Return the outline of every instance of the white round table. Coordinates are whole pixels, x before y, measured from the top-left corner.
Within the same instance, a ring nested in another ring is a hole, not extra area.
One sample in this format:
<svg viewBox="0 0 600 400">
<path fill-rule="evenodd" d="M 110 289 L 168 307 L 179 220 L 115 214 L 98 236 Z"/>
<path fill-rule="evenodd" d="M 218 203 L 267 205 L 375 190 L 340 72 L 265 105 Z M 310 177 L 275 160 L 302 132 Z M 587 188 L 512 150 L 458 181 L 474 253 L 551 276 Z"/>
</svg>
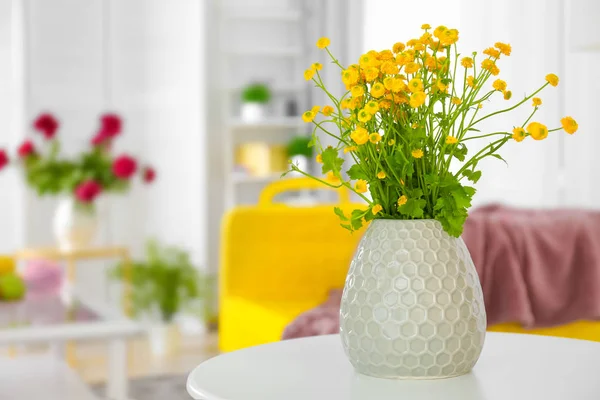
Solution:
<svg viewBox="0 0 600 400">
<path fill-rule="evenodd" d="M 333 335 L 286 341 L 250 348 L 218 356 L 199 365 L 188 377 L 187 388 L 190 395 L 199 400 L 442 400 L 600 400 L 600 343 L 540 336 L 494 333 L 488 333 L 481 358 L 470 374 L 451 379 L 418 381 L 376 379 L 355 373 L 343 352 L 339 336 Z"/>
</svg>

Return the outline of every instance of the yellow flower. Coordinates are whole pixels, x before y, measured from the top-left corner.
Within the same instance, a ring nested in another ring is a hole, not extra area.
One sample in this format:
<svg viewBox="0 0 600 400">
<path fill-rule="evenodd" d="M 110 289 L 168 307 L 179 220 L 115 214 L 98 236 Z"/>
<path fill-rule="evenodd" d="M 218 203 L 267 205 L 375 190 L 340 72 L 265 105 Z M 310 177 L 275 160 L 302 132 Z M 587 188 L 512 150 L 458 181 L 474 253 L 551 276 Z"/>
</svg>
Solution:
<svg viewBox="0 0 600 400">
<path fill-rule="evenodd" d="M 572 117 L 568 116 L 565 117 L 561 119 L 561 123 L 563 128 L 568 134 L 572 134 L 576 132 L 578 129 L 578 124 Z"/>
<path fill-rule="evenodd" d="M 542 105 L 542 100 L 538 97 L 534 97 L 532 100 L 532 106 L 538 106 Z"/>
<path fill-rule="evenodd" d="M 477 107 L 479 108 L 477 109 L 482 109 L 483 108 L 483 104 L 481 103 L 479 103 Z"/>
<path fill-rule="evenodd" d="M 503 92 L 503 96 L 505 100 L 509 100 L 512 96 L 512 92 L 510 90 L 506 90 Z"/>
<path fill-rule="evenodd" d="M 391 139 L 388 141 L 388 145 L 393 146 L 395 144 L 395 140 L 394 139 Z"/>
<path fill-rule="evenodd" d="M 391 75 L 397 74 L 399 71 L 398 67 L 395 63 L 390 61 L 387 61 L 382 64 L 381 68 L 381 72 Z"/>
<path fill-rule="evenodd" d="M 407 196 L 403 195 L 399 197 L 398 202 L 397 201 L 398 206 L 401 206 L 407 203 L 408 199 Z"/>
<path fill-rule="evenodd" d="M 475 86 L 475 80 L 474 76 L 468 76 L 467 79 L 467 85 L 474 88 Z"/>
<path fill-rule="evenodd" d="M 553 74 L 547 74 L 545 78 L 547 82 L 551 85 L 555 87 L 558 85 L 559 81 L 559 79 L 557 75 Z"/>
<path fill-rule="evenodd" d="M 311 68 L 308 69 L 304 71 L 304 76 L 305 80 L 309 81 L 309 80 L 313 79 L 314 73 L 315 75 L 315 70 Z"/>
<path fill-rule="evenodd" d="M 416 122 L 414 122 L 411 126 L 412 129 L 417 129 L 419 126 L 420 125 Z"/>
<path fill-rule="evenodd" d="M 377 178 L 380 179 L 385 179 L 386 177 L 386 173 L 384 171 L 380 171 L 377 175 Z"/>
<path fill-rule="evenodd" d="M 354 97 L 350 102 L 350 106 L 349 108 L 353 110 L 358 108 L 361 107 L 363 99 L 362 97 Z"/>
<path fill-rule="evenodd" d="M 489 59 L 486 59 L 482 61 L 481 65 L 482 69 L 487 70 L 493 75 L 497 75 L 500 71 L 493 60 Z"/>
<path fill-rule="evenodd" d="M 419 64 L 418 64 L 414 62 L 409 62 L 405 67 L 405 72 L 408 74 L 412 74 L 418 71 L 420 67 Z"/>
<path fill-rule="evenodd" d="M 461 99 L 457 97 L 453 97 L 451 101 L 452 103 L 456 105 L 460 105 L 462 102 L 462 100 Z"/>
<path fill-rule="evenodd" d="M 410 47 L 414 47 L 418 42 L 418 40 L 416 39 L 409 39 L 411 40 L 407 41 L 406 45 Z"/>
<path fill-rule="evenodd" d="M 360 180 L 357 180 L 354 187 L 356 192 L 359 193 L 363 193 L 367 192 L 367 181 L 362 179 L 358 179 Z"/>
<path fill-rule="evenodd" d="M 448 29 L 444 31 L 443 31 L 440 36 L 439 38 L 442 45 L 447 46 L 451 45 L 457 42 L 459 33 L 458 30 L 454 29 Z"/>
<path fill-rule="evenodd" d="M 405 49 L 405 47 L 404 43 L 398 42 L 394 44 L 392 49 L 394 53 L 399 53 Z"/>
<path fill-rule="evenodd" d="M 431 27 L 429 24 L 424 24 L 421 27 L 421 29 L 427 30 L 432 28 Z"/>
<path fill-rule="evenodd" d="M 395 78 L 389 77 L 385 77 L 383 81 L 384 86 L 386 89 L 391 91 L 393 86 L 393 83 Z"/>
<path fill-rule="evenodd" d="M 333 185 L 339 185 L 341 181 L 340 180 L 332 171 L 330 171 L 326 174 L 326 178 L 325 180 L 329 183 Z"/>
<path fill-rule="evenodd" d="M 445 140 L 445 143 L 448 144 L 454 144 L 458 143 L 458 139 L 456 137 L 452 136 L 447 136 Z"/>
<path fill-rule="evenodd" d="M 414 49 L 420 51 L 426 50 L 425 49 L 425 45 L 419 41 L 414 45 Z"/>
<path fill-rule="evenodd" d="M 534 140 L 541 140 L 545 139 L 548 135 L 548 128 L 544 125 L 538 122 L 531 122 L 527 127 L 527 131 Z"/>
<path fill-rule="evenodd" d="M 378 82 L 374 84 L 373 84 L 371 88 L 370 93 L 373 97 L 377 98 L 382 97 L 385 93 L 385 88 L 383 84 L 379 82 Z"/>
<path fill-rule="evenodd" d="M 397 93 L 406 89 L 406 85 L 402 79 L 398 78 L 393 78 L 392 83 L 392 88 L 391 90 L 395 93 Z"/>
<path fill-rule="evenodd" d="M 521 127 L 516 127 L 513 129 L 513 133 L 512 137 L 515 141 L 519 142 L 523 141 L 526 137 L 526 131 Z"/>
<path fill-rule="evenodd" d="M 321 154 L 317 154 L 316 158 L 316 162 L 319 163 L 323 164 L 321 163 L 323 163 L 322 156 Z"/>
<path fill-rule="evenodd" d="M 386 99 L 385 100 L 381 100 L 378 105 L 379 105 L 380 109 L 382 109 L 389 110 L 391 107 L 391 101 Z"/>
<path fill-rule="evenodd" d="M 322 114 L 325 116 L 329 116 L 334 112 L 334 108 L 331 106 L 327 105 L 325 106 L 324 106 L 322 110 Z"/>
<path fill-rule="evenodd" d="M 442 35 L 442 33 L 448 29 L 447 27 L 443 26 L 438 26 L 434 31 L 434 36 L 439 39 Z"/>
<path fill-rule="evenodd" d="M 410 100 L 409 103 L 412 108 L 417 108 L 421 106 L 425 103 L 426 99 L 426 94 L 423 92 L 415 92 L 410 96 Z"/>
<path fill-rule="evenodd" d="M 382 138 L 380 134 L 378 133 L 373 133 L 369 135 L 369 141 L 374 144 L 375 144 L 381 141 Z"/>
<path fill-rule="evenodd" d="M 349 85 L 353 85 L 357 83 L 359 78 L 359 75 L 356 69 L 347 69 L 342 71 L 342 80 L 344 84 Z"/>
<path fill-rule="evenodd" d="M 413 149 L 411 153 L 414 158 L 418 159 L 422 158 L 424 154 L 422 150 L 420 149 Z"/>
<path fill-rule="evenodd" d="M 367 53 L 362 55 L 361 55 L 359 59 L 359 64 L 361 68 L 367 68 L 367 67 L 372 65 L 373 61 L 373 57 Z"/>
<path fill-rule="evenodd" d="M 368 67 L 365 71 L 365 78 L 367 82 L 371 82 L 376 79 L 379 75 L 379 70 L 375 67 Z"/>
<path fill-rule="evenodd" d="M 311 111 L 310 110 L 303 113 L 302 118 L 304 122 L 308 123 L 313 121 L 315 117 L 315 114 Z"/>
<path fill-rule="evenodd" d="M 358 113 L 358 120 L 361 122 L 365 123 L 371 120 L 372 116 L 366 109 L 361 109 Z"/>
<path fill-rule="evenodd" d="M 314 63 L 311 65 L 311 69 L 316 70 L 314 71 L 318 71 L 322 70 L 322 64 L 317 62 L 318 63 Z"/>
<path fill-rule="evenodd" d="M 510 44 L 506 44 L 501 42 L 496 42 L 494 46 L 498 49 L 499 49 L 501 53 L 507 56 L 510 56 L 511 52 L 512 49 Z"/>
<path fill-rule="evenodd" d="M 493 58 L 499 58 L 501 53 L 500 52 L 498 49 L 491 47 L 484 50 L 483 53 Z"/>
<path fill-rule="evenodd" d="M 382 211 L 383 208 L 382 207 L 380 204 L 377 204 L 373 206 L 371 210 L 373 215 L 375 215 Z"/>
<path fill-rule="evenodd" d="M 345 147 L 343 151 L 344 153 L 345 154 L 349 152 L 352 152 L 357 150 L 358 148 L 355 146 L 347 146 L 349 147 Z"/>
<path fill-rule="evenodd" d="M 350 107 L 350 101 L 352 101 L 348 98 L 344 98 L 340 103 L 340 107 L 342 110 L 347 109 Z"/>
<path fill-rule="evenodd" d="M 366 129 L 362 127 L 358 127 L 353 131 L 350 136 L 353 141 L 359 145 L 365 144 L 369 139 L 369 135 Z"/>
<path fill-rule="evenodd" d="M 389 50 L 381 50 L 378 55 L 378 59 L 382 61 L 388 61 L 394 59 L 394 57 L 393 53 Z"/>
<path fill-rule="evenodd" d="M 414 78 L 409 81 L 408 86 L 409 90 L 413 93 L 415 92 L 419 92 L 423 91 L 423 83 L 420 79 L 416 78 Z"/>
<path fill-rule="evenodd" d="M 448 88 L 447 87 L 444 83 L 438 80 L 436 83 L 436 86 L 439 91 L 443 93 L 446 93 Z"/>
<path fill-rule="evenodd" d="M 365 91 L 364 86 L 362 85 L 358 85 L 353 87 L 352 86 L 351 93 L 352 97 L 355 98 L 364 95 Z"/>
<path fill-rule="evenodd" d="M 398 54 L 395 59 L 397 64 L 400 66 L 402 66 L 406 65 L 414 60 L 414 58 L 411 54 L 407 52 L 403 52 L 403 53 Z"/>
<path fill-rule="evenodd" d="M 461 65 L 466 68 L 472 68 L 473 66 L 473 59 L 470 57 L 463 57 L 461 61 Z"/>
<path fill-rule="evenodd" d="M 379 105 L 378 102 L 371 100 L 373 101 L 369 101 L 366 105 L 365 108 L 369 113 L 373 115 L 376 114 L 379 109 Z"/>
<path fill-rule="evenodd" d="M 314 106 L 313 106 L 311 110 L 313 114 L 315 114 L 316 117 L 316 114 L 320 111 L 321 107 L 317 105 L 316 105 Z"/>
<path fill-rule="evenodd" d="M 500 79 L 496 79 L 493 83 L 493 85 L 492 85 L 495 90 L 503 92 L 505 89 L 506 91 L 507 86 L 506 82 Z"/>
<path fill-rule="evenodd" d="M 330 39 L 326 37 L 322 37 L 316 42 L 316 46 L 320 49 L 323 49 L 329 46 L 330 44 Z"/>
</svg>

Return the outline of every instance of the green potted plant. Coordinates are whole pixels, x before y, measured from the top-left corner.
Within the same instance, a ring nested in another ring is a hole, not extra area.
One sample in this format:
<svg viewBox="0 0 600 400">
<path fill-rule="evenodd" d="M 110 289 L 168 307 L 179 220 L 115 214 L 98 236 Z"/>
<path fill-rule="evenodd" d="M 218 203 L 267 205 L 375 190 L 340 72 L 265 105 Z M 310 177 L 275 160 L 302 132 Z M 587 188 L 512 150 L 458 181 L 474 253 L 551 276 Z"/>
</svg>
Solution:
<svg viewBox="0 0 600 400">
<path fill-rule="evenodd" d="M 271 98 L 271 93 L 269 88 L 266 84 L 260 83 L 253 83 L 245 87 L 242 92 L 241 97 L 242 104 L 241 107 L 241 113 L 242 119 L 246 122 L 256 122 L 262 120 L 266 113 L 266 106 L 269 102 Z"/>
<path fill-rule="evenodd" d="M 287 154 L 292 164 L 296 165 L 299 169 L 304 171 L 308 170 L 310 161 L 312 157 L 313 153 L 313 149 L 310 144 L 311 138 L 310 136 L 302 136 L 298 135 L 291 139 L 287 146 Z"/>
<path fill-rule="evenodd" d="M 203 302 L 205 306 L 211 287 L 210 280 L 196 268 L 192 264 L 188 253 L 178 248 L 161 246 L 154 240 L 149 240 L 146 246 L 146 260 L 133 262 L 129 267 L 121 263 L 110 271 L 110 278 L 124 280 L 127 276 L 132 286 L 131 298 L 132 312 L 135 318 L 150 322 L 149 335 L 151 349 L 154 355 L 160 355 L 168 353 L 174 345 L 173 337 L 176 333 L 176 329 L 172 324 L 176 315 L 182 311 L 198 313 L 197 305 Z"/>
</svg>

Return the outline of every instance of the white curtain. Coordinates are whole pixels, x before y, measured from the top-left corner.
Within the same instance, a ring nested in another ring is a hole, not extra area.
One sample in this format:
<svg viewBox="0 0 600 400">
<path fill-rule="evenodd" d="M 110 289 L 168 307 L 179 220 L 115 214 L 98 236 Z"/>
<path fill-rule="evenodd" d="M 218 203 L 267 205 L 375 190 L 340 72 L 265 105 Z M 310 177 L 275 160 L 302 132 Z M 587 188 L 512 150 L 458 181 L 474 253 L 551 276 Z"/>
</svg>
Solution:
<svg viewBox="0 0 600 400">
<path fill-rule="evenodd" d="M 466 55 L 474 51 L 481 51 L 499 41 L 510 43 L 513 49 L 512 55 L 499 60 L 500 77 L 507 81 L 514 96 L 509 102 L 499 99 L 485 105 L 484 110 L 490 112 L 516 102 L 542 85 L 546 74 L 555 72 L 562 79 L 558 88 L 548 87 L 540 94 L 543 104 L 534 118 L 550 127 L 558 127 L 563 113 L 574 116 L 580 122 L 580 131 L 571 137 L 561 131 L 550 134 L 549 138 L 539 143 L 529 139 L 521 143 L 509 142 L 501 151 L 509 166 L 494 158 L 481 163 L 483 175 L 477 186 L 478 192 L 475 199 L 477 205 L 495 202 L 526 207 L 587 206 L 593 207 L 600 196 L 600 192 L 594 190 L 593 125 L 595 112 L 600 101 L 593 88 L 600 84 L 593 81 L 591 71 L 595 55 L 573 53 L 568 46 L 568 29 L 571 23 L 568 10 L 571 5 L 567 0 L 505 0 L 501 2 L 470 0 L 451 1 L 433 0 L 410 3 L 391 0 L 370 0 L 365 2 L 365 19 L 364 24 L 365 50 L 387 48 L 397 41 L 405 41 L 418 35 L 421 23 L 456 27 L 460 31 L 459 50 Z M 493 118 L 480 127 L 486 132 L 511 129 L 524 121 L 531 110 L 529 103 L 514 112 Z"/>
</svg>

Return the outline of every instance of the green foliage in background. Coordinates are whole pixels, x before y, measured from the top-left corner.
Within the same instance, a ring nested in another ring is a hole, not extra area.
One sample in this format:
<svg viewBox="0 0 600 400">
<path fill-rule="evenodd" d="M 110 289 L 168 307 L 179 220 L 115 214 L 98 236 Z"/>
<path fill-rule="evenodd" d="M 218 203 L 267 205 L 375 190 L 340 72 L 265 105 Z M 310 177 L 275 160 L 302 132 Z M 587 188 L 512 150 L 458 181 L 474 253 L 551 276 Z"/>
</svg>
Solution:
<svg viewBox="0 0 600 400">
<path fill-rule="evenodd" d="M 113 161 L 110 155 L 104 148 L 99 146 L 80 154 L 78 158 L 72 160 L 63 158 L 59 158 L 60 148 L 58 141 L 52 141 L 49 156 L 31 155 L 24 160 L 24 170 L 27 184 L 35 190 L 39 196 L 50 195 L 55 195 L 63 193 L 72 193 L 79 184 L 88 179 L 92 179 L 99 183 L 104 191 L 123 192 L 128 189 L 129 184 L 127 180 L 118 179 L 112 172 L 112 165 Z"/>
<path fill-rule="evenodd" d="M 256 84 L 251 84 L 244 88 L 241 96 L 243 103 L 258 103 L 265 104 L 269 102 L 271 98 L 271 93 L 269 88 L 267 85 L 260 83 L 254 83 Z"/>
<path fill-rule="evenodd" d="M 299 155 L 309 157 L 307 158 L 312 158 L 313 153 L 313 149 L 310 145 L 311 137 L 303 136 L 296 136 L 288 143 L 287 150 L 288 156 L 291 157 Z"/>
<path fill-rule="evenodd" d="M 162 321 L 170 322 L 179 311 L 191 308 L 196 300 L 206 300 L 212 295 L 213 285 L 212 279 L 203 275 L 192 265 L 188 253 L 180 249 L 172 247 L 163 247 L 153 240 L 149 240 L 146 247 L 146 260 L 132 263 L 131 267 L 132 297 L 133 312 L 136 317 L 159 310 Z M 122 262 L 110 272 L 110 276 L 115 279 L 123 280 L 127 273 Z"/>
</svg>

